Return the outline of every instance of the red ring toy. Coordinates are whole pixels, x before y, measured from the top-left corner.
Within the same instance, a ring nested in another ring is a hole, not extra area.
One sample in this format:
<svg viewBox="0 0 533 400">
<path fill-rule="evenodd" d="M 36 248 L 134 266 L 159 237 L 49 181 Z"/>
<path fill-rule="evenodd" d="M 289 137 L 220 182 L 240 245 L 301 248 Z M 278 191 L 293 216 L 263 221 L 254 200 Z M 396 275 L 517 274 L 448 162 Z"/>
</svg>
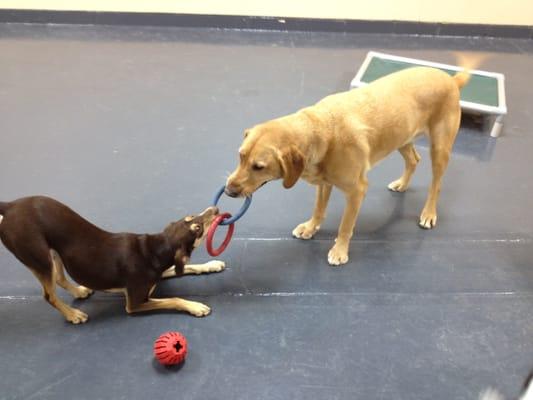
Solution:
<svg viewBox="0 0 533 400">
<path fill-rule="evenodd" d="M 153 348 L 155 358 L 163 365 L 174 365 L 182 363 L 185 360 L 187 352 L 187 342 L 185 337 L 178 332 L 166 332 L 159 336 L 159 337 L 155 342 Z"/>
<path fill-rule="evenodd" d="M 217 256 L 221 254 L 225 250 L 229 243 L 232 237 L 234 230 L 234 223 L 230 224 L 225 238 L 219 248 L 215 249 L 213 247 L 213 239 L 217 228 L 223 220 L 231 217 L 231 213 L 224 213 L 217 216 L 212 223 L 208 231 L 206 243 L 206 247 L 208 252 L 211 256 Z"/>
</svg>

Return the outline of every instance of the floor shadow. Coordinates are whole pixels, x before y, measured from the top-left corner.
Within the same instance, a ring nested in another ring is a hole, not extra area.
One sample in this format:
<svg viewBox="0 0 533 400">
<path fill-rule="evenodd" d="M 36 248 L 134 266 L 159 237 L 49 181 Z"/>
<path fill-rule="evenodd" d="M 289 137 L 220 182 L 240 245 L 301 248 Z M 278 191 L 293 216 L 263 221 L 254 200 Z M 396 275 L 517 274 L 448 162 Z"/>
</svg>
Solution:
<svg viewBox="0 0 533 400">
<path fill-rule="evenodd" d="M 160 363 L 154 358 L 152 360 L 152 366 L 155 371 L 159 374 L 165 374 L 163 375 L 176 373 L 178 372 L 182 369 L 186 362 L 186 360 L 179 364 L 175 365 L 163 365 Z"/>
</svg>

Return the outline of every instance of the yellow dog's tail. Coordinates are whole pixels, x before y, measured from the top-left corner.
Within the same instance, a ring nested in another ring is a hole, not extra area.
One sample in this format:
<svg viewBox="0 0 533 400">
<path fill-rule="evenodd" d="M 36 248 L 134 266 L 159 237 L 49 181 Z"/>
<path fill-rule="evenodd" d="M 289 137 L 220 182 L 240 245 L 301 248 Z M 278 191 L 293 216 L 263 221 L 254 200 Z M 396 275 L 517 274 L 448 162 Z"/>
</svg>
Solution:
<svg viewBox="0 0 533 400">
<path fill-rule="evenodd" d="M 469 71 L 476 69 L 486 60 L 487 56 L 486 54 L 474 53 L 454 53 L 457 63 L 463 70 L 454 75 L 453 78 L 457 85 L 460 89 L 466 85 L 469 81 L 471 76 L 471 72 Z"/>
<path fill-rule="evenodd" d="M 459 88 L 460 89 L 464 87 L 469 81 L 471 77 L 470 70 L 465 70 L 467 71 L 461 71 L 454 75 L 453 78 Z"/>
</svg>

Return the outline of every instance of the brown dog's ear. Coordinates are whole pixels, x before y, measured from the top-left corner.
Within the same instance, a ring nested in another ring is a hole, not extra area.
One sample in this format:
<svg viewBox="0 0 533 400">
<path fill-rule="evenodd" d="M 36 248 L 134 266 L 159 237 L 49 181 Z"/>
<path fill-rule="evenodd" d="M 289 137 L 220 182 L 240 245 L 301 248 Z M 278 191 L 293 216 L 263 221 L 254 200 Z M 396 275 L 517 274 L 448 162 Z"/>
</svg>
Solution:
<svg viewBox="0 0 533 400">
<path fill-rule="evenodd" d="M 286 150 L 282 151 L 279 157 L 282 171 L 283 186 L 288 189 L 295 185 L 302 173 L 304 168 L 304 159 L 302 153 L 294 147 L 291 147 Z"/>
</svg>

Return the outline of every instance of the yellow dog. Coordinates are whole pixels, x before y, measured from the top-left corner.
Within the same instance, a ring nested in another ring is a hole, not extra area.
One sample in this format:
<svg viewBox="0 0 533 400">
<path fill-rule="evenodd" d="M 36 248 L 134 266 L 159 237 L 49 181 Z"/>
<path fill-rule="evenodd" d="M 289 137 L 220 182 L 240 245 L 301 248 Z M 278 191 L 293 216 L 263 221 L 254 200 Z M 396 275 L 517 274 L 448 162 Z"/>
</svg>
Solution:
<svg viewBox="0 0 533 400">
<path fill-rule="evenodd" d="M 469 81 L 470 73 L 464 70 L 452 77 L 440 70 L 426 67 L 415 67 L 388 75 L 364 87 L 328 96 L 314 105 L 300 110 L 295 113 L 259 124 L 245 131 L 245 138 L 239 150 L 240 164 L 227 180 L 226 193 L 233 197 L 249 195 L 270 180 L 283 179 L 284 188 L 291 188 L 300 177 L 317 187 L 315 207 L 311 218 L 294 229 L 293 234 L 296 238 L 309 239 L 320 229 L 333 185 L 345 194 L 346 205 L 335 243 L 327 255 L 330 265 L 339 265 L 348 262 L 349 244 L 360 207 L 368 188 L 367 173 L 373 166 L 396 149 L 405 159 L 405 169 L 400 178 L 389 184 L 389 190 L 402 192 L 407 189 L 420 157 L 413 145 L 413 140 L 422 132 L 429 136 L 433 177 L 426 202 L 420 216 L 419 225 L 427 229 L 433 228 L 437 221 L 437 203 L 443 177 L 460 123 L 460 89 Z"/>
</svg>

